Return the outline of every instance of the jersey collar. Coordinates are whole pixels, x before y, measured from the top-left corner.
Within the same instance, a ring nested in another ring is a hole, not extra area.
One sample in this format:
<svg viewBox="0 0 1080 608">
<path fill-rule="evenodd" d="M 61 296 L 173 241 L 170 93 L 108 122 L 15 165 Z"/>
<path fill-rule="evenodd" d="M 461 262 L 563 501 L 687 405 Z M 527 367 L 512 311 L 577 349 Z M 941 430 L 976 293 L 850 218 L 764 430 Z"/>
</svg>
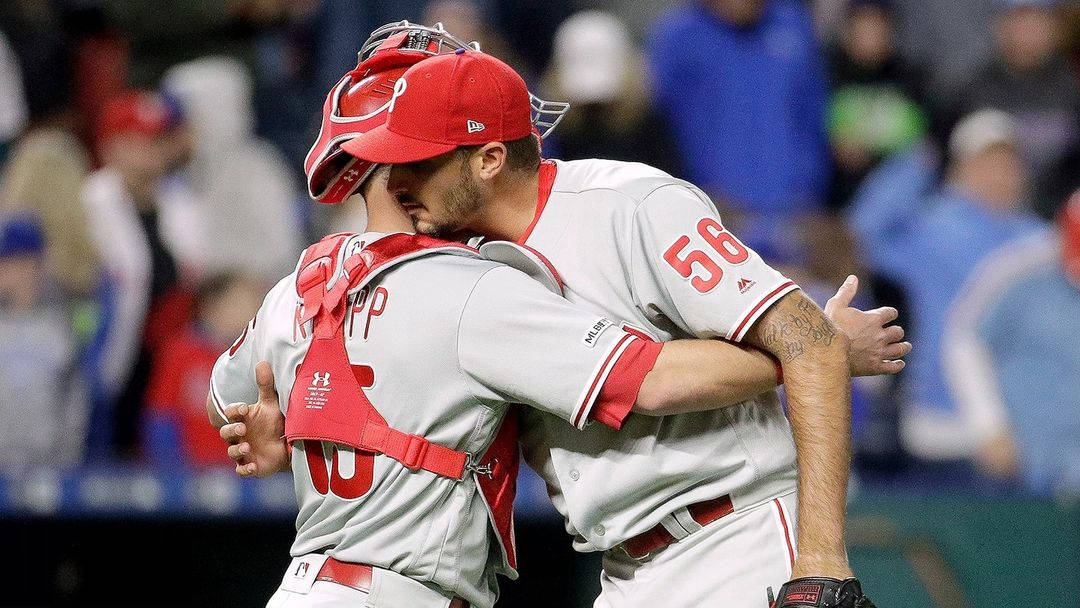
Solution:
<svg viewBox="0 0 1080 608">
<path fill-rule="evenodd" d="M 557 166 L 554 161 L 545 159 L 541 161 L 539 169 L 539 179 L 538 198 L 535 215 L 532 221 L 517 241 L 518 244 L 524 245 L 528 239 L 538 222 L 550 196 L 555 178 L 557 173 Z"/>
</svg>

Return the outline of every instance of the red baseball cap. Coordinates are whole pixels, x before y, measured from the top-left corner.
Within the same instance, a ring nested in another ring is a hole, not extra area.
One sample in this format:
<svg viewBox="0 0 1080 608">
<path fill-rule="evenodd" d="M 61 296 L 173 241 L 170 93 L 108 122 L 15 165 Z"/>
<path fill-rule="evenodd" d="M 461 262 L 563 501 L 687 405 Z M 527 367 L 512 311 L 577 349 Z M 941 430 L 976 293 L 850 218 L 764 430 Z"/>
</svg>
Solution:
<svg viewBox="0 0 1080 608">
<path fill-rule="evenodd" d="M 460 49 L 454 53 L 435 57 L 420 62 L 409 68 L 396 82 L 385 123 L 342 144 L 343 151 L 366 161 L 383 164 L 407 163 L 424 160 L 452 151 L 458 147 L 519 139 L 533 133 L 529 92 L 523 79 L 509 66 L 492 56 L 476 51 Z"/>
<path fill-rule="evenodd" d="M 156 93 L 136 90 L 124 92 L 111 99 L 103 108 L 97 123 L 97 135 L 100 142 L 114 135 L 130 133 L 152 136 L 163 133 L 176 126 L 180 121 L 178 108 L 163 96 Z"/>
</svg>

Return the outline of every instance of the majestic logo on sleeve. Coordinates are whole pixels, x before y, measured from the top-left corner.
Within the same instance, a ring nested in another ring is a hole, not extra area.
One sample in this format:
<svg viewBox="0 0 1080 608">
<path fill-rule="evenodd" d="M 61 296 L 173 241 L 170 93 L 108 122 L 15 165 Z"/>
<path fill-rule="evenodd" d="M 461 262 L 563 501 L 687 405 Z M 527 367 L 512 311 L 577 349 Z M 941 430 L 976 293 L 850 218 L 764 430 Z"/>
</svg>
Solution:
<svg viewBox="0 0 1080 608">
<path fill-rule="evenodd" d="M 590 328 L 583 337 L 582 342 L 586 347 L 593 348 L 596 344 L 601 334 L 615 324 L 606 318 L 601 318 L 592 326 Z"/>
<path fill-rule="evenodd" d="M 738 281 L 737 286 L 740 293 L 744 294 L 752 287 L 757 283 L 749 278 L 743 278 Z"/>
</svg>

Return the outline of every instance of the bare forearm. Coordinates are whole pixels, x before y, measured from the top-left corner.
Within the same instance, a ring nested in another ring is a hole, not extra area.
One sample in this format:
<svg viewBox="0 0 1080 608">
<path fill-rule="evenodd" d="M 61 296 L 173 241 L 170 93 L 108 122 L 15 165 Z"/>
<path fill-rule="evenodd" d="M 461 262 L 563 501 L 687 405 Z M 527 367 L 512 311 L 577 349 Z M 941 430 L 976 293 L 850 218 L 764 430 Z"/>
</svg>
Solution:
<svg viewBox="0 0 1080 608">
<path fill-rule="evenodd" d="M 813 565 L 818 562 L 846 570 L 844 532 L 846 494 L 851 455 L 850 442 L 850 380 L 846 338 L 831 325 L 814 303 L 799 292 L 793 292 L 772 307 L 755 325 L 748 340 L 775 354 L 781 360 L 789 406 L 789 416 L 794 433 L 799 471 L 798 526 L 800 561 Z"/>
<path fill-rule="evenodd" d="M 764 352 L 751 348 L 745 348 L 720 340 L 678 340 L 665 343 L 652 370 L 647 374 L 639 392 L 634 411 L 650 415 L 664 415 L 709 410 L 745 401 L 775 387 L 777 383 L 777 368 L 773 359 Z"/>
</svg>

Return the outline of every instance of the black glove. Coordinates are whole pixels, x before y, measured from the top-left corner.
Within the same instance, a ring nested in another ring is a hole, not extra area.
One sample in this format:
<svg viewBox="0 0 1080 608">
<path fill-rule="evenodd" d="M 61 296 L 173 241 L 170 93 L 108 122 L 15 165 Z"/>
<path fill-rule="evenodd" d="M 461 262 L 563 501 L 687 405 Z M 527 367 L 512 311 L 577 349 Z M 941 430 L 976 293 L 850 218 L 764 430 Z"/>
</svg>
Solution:
<svg viewBox="0 0 1080 608">
<path fill-rule="evenodd" d="M 823 577 L 804 577 L 791 580 L 781 587 L 772 608 L 876 608 L 871 600 L 863 594 L 860 583 L 856 578 L 839 579 Z"/>
</svg>

